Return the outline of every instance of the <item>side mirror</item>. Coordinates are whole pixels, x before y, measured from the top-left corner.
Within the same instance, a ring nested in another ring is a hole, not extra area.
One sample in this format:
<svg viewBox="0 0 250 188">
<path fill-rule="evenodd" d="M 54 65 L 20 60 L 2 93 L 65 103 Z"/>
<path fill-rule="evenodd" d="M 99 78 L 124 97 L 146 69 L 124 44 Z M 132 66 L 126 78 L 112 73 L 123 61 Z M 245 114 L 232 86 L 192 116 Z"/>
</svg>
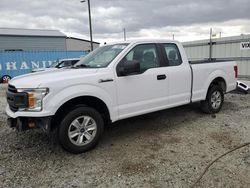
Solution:
<svg viewBox="0 0 250 188">
<path fill-rule="evenodd" d="M 118 76 L 123 76 L 135 74 L 140 73 L 140 65 L 139 61 L 135 60 L 130 60 L 132 61 L 125 61 L 124 64 L 123 62 L 121 66 L 119 66 L 118 71 Z"/>
</svg>

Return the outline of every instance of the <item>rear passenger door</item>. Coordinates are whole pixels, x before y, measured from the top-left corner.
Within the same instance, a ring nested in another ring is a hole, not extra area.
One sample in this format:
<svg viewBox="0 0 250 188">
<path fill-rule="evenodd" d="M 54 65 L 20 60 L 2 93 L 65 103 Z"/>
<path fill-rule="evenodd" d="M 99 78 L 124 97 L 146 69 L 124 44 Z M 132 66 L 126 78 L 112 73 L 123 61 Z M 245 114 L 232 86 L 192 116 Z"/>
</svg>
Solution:
<svg viewBox="0 0 250 188">
<path fill-rule="evenodd" d="M 175 43 L 166 43 L 161 45 L 163 49 L 164 54 L 167 59 L 168 67 L 169 90 L 168 92 L 169 98 L 169 106 L 176 106 L 189 103 L 190 102 L 191 92 L 191 70 L 188 62 L 184 62 L 178 47 Z"/>
<path fill-rule="evenodd" d="M 163 67 L 161 59 L 162 53 L 156 44 L 139 44 L 132 48 L 118 64 L 117 67 L 121 66 L 127 62 L 133 60 L 137 60 L 140 64 L 140 73 L 138 73 L 131 75 L 122 76 L 118 74 L 116 79 L 117 89 L 117 98 L 119 115 L 119 119 L 121 119 L 154 111 L 164 108 L 167 104 L 167 90 L 168 86 L 167 73 L 167 67 Z"/>
</svg>

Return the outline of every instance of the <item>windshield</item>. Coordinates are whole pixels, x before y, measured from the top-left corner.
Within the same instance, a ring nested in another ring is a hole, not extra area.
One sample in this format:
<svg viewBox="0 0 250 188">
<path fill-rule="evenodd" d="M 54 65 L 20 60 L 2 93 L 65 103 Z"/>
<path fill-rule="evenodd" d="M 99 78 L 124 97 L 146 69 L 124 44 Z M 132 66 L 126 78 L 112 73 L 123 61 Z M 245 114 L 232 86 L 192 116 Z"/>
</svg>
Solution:
<svg viewBox="0 0 250 188">
<path fill-rule="evenodd" d="M 114 44 L 116 45 L 111 45 L 103 46 L 95 50 L 89 54 L 81 60 L 74 65 L 75 68 L 82 67 L 95 68 L 99 68 L 106 67 L 111 63 L 113 59 L 117 57 L 123 49 L 125 49 L 128 44 Z"/>
</svg>

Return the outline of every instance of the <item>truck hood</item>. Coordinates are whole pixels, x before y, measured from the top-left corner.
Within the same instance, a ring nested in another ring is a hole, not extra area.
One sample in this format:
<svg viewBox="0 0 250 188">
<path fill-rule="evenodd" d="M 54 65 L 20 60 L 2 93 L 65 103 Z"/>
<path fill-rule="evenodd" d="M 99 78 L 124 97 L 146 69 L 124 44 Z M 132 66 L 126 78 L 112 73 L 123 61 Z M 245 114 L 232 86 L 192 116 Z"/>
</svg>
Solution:
<svg viewBox="0 0 250 188">
<path fill-rule="evenodd" d="M 9 83 L 17 88 L 31 88 L 48 87 L 46 86 L 51 84 L 50 83 L 58 82 L 62 82 L 67 80 L 76 79 L 82 79 L 83 77 L 87 77 L 92 75 L 96 73 L 99 69 L 91 69 L 88 68 L 84 69 L 56 69 L 51 70 L 32 73 L 16 77 L 12 79 Z"/>
<path fill-rule="evenodd" d="M 55 67 L 51 68 L 40 68 L 34 69 L 33 68 L 32 73 L 36 72 L 45 71 L 53 70 L 57 70 L 57 68 L 53 68 Z"/>
</svg>

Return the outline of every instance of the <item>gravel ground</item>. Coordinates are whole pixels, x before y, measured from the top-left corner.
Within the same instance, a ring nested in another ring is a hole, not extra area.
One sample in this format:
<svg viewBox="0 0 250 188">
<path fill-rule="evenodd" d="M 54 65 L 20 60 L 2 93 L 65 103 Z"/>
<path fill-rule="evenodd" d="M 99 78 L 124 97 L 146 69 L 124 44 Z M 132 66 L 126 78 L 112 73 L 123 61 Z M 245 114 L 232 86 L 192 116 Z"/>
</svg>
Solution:
<svg viewBox="0 0 250 188">
<path fill-rule="evenodd" d="M 196 180 L 210 162 L 218 156 L 243 143 L 250 142 L 250 95 L 230 94 L 226 95 L 224 105 L 220 113 L 213 115 L 207 115 L 200 112 L 196 104 L 175 108 L 142 116 L 121 121 L 106 128 L 104 135 L 99 145 L 92 151 L 79 155 L 73 155 L 66 152 L 56 144 L 54 139 L 44 134 L 39 130 L 35 130 L 19 133 L 7 127 L 6 122 L 6 116 L 4 112 L 5 102 L 3 89 L 1 87 L 0 99 L 0 187 L 125 187 L 191 187 Z M 247 146 L 225 156 L 212 166 L 197 185 L 197 187 L 250 187 L 250 147 Z"/>
</svg>

